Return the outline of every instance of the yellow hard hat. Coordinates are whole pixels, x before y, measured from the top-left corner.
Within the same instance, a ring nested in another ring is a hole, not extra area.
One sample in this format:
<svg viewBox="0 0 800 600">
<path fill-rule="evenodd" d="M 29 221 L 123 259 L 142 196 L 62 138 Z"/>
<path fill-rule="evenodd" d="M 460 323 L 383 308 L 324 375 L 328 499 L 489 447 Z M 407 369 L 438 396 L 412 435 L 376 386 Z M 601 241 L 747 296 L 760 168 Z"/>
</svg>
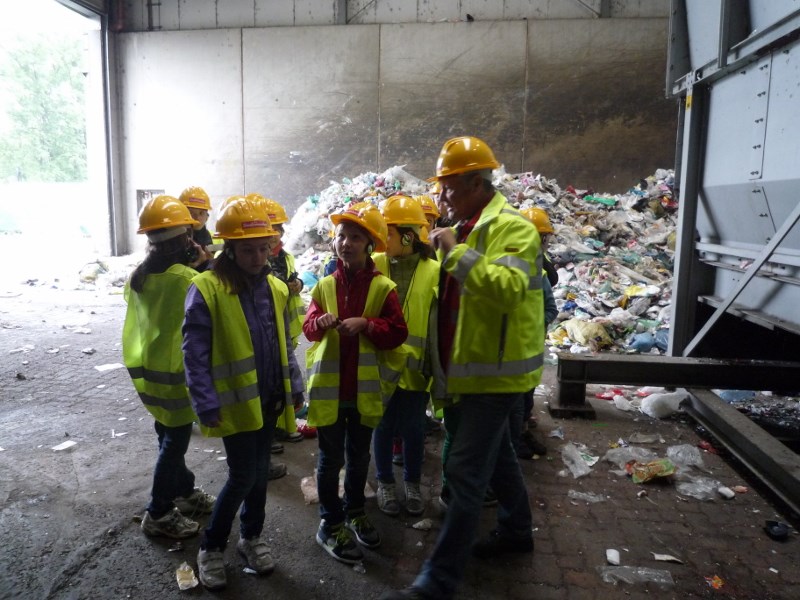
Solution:
<svg viewBox="0 0 800 600">
<path fill-rule="evenodd" d="M 195 208 L 210 211 L 211 209 L 211 205 L 209 197 L 205 190 L 200 187 L 193 186 L 184 189 L 179 198 L 180 201 L 189 208 Z"/>
<path fill-rule="evenodd" d="M 544 209 L 537 207 L 529 207 L 521 210 L 520 213 L 535 225 L 539 233 L 553 233 L 554 230 L 548 217 L 547 213 Z"/>
<path fill-rule="evenodd" d="M 224 240 L 233 240 L 266 237 L 280 235 L 277 231 L 272 228 L 267 214 L 263 207 L 240 196 L 227 198 L 226 203 L 216 223 L 216 236 Z"/>
<path fill-rule="evenodd" d="M 430 196 L 426 195 L 422 195 L 420 196 L 416 196 L 415 198 L 420 204 L 422 208 L 424 215 L 433 217 L 437 220 L 440 216 L 440 212 L 436 203 Z"/>
<path fill-rule="evenodd" d="M 139 228 L 136 232 L 140 234 L 162 229 L 191 226 L 199 224 L 191 216 L 187 207 L 176 198 L 166 195 L 160 195 L 145 203 L 139 214 Z"/>
<path fill-rule="evenodd" d="M 372 239 L 374 246 L 374 251 L 379 252 L 385 251 L 388 234 L 388 228 L 386 222 L 377 207 L 369 202 L 361 202 L 351 204 L 342 212 L 329 216 L 335 227 L 344 221 L 350 221 L 366 229 Z"/>
<path fill-rule="evenodd" d="M 422 207 L 418 201 L 410 197 L 402 195 L 395 195 L 388 198 L 383 205 L 382 214 L 387 225 L 405 226 L 422 225 L 427 225 L 428 222 L 423 211 Z"/>
<path fill-rule="evenodd" d="M 470 136 L 463 136 L 450 139 L 443 146 L 437 161 L 435 178 L 446 177 L 450 175 L 461 174 L 477 170 L 494 169 L 500 166 L 491 149 L 483 140 Z"/>
<path fill-rule="evenodd" d="M 271 223 L 273 225 L 287 222 L 288 218 L 284 208 L 276 201 L 265 197 L 257 193 L 250 193 L 245 198 L 249 201 L 259 204 L 266 210 Z"/>
</svg>

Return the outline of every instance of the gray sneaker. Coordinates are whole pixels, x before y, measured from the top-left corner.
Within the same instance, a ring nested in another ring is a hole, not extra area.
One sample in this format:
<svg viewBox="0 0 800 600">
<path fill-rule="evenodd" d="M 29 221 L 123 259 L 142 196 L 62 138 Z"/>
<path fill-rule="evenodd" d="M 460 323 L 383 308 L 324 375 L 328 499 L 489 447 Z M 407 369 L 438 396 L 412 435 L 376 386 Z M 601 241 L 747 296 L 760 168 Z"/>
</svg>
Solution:
<svg viewBox="0 0 800 600">
<path fill-rule="evenodd" d="M 213 510 L 216 499 L 216 497 L 206 493 L 200 488 L 195 488 L 189 496 L 185 497 L 178 497 L 173 500 L 176 507 L 184 514 L 192 517 L 205 514 L 210 514 Z"/>
<path fill-rule="evenodd" d="M 203 586 L 210 590 L 218 590 L 224 588 L 227 583 L 223 554 L 221 551 L 209 550 L 205 550 L 201 549 L 198 553 L 197 559 L 198 567 L 198 576 Z"/>
<path fill-rule="evenodd" d="M 275 564 L 270 554 L 270 550 L 265 540 L 261 536 L 251 539 L 247 539 L 240 537 L 237 546 L 237 551 L 245 560 L 248 566 L 260 575 L 265 575 L 271 573 L 275 568 Z"/>
<path fill-rule="evenodd" d="M 386 483 L 378 481 L 377 499 L 377 503 L 380 510 L 387 515 L 394 516 L 398 515 L 400 511 L 400 507 L 396 496 L 395 483 Z"/>
<path fill-rule="evenodd" d="M 419 483 L 411 482 L 405 482 L 406 502 L 405 507 L 407 512 L 411 515 L 416 516 L 424 514 L 424 503 L 421 492 Z"/>
<path fill-rule="evenodd" d="M 282 463 L 270 462 L 269 468 L 268 479 L 273 480 L 278 479 L 284 477 L 287 473 L 287 468 L 286 464 Z"/>
<path fill-rule="evenodd" d="M 146 510 L 141 523 L 141 528 L 144 533 L 149 536 L 163 536 L 175 539 L 184 539 L 196 535 L 199 530 L 199 524 L 196 522 L 182 515 L 178 508 L 173 508 L 172 510 L 159 519 L 153 519 Z"/>
</svg>

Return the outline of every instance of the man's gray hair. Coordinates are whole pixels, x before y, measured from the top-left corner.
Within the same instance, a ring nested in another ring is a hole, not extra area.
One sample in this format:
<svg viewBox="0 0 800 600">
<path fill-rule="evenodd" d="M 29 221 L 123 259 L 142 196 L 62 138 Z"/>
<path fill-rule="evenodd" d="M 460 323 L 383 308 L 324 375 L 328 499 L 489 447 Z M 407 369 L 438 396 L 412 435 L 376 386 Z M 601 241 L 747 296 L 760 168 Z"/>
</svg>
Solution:
<svg viewBox="0 0 800 600">
<path fill-rule="evenodd" d="M 486 191 L 494 190 L 492 183 L 492 169 L 473 170 L 461 175 L 466 180 L 470 180 L 476 175 L 480 177 L 483 181 L 483 186 Z"/>
</svg>

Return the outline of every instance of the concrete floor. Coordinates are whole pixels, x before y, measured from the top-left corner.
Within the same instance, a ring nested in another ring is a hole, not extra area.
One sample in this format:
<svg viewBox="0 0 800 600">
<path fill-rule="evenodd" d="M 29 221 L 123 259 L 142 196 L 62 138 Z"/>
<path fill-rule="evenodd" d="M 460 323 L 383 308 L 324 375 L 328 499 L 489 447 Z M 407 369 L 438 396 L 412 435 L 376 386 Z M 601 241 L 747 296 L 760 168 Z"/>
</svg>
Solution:
<svg viewBox="0 0 800 600">
<path fill-rule="evenodd" d="M 168 598 L 183 595 L 226 598 L 376 598 L 385 589 L 409 584 L 434 543 L 441 522 L 438 507 L 440 433 L 427 438 L 423 482 L 431 531 L 411 528 L 422 517 L 386 517 L 368 500 L 368 511 L 385 540 L 377 551 L 367 551 L 362 569 L 333 562 L 316 544 L 317 506 L 304 504 L 299 481 L 313 473 L 317 448 L 314 440 L 289 445 L 278 459 L 288 465 L 289 475 L 269 485 L 266 527 L 279 568 L 266 579 L 245 574 L 231 544 L 226 554 L 229 586 L 215 595 L 200 588 L 179 593 L 174 572 L 184 560 L 194 567 L 198 538 L 177 546 L 171 541 L 145 538 L 136 522 L 148 499 L 157 444 L 150 415 L 141 406 L 124 368 L 100 372 L 96 366 L 121 362 L 120 337 L 125 307 L 118 290 L 74 291 L 24 286 L 0 293 L 0 571 L 0 598 Z M 586 477 L 558 476 L 564 467 L 559 450 L 565 441 L 547 437 L 548 456 L 522 464 L 534 513 L 536 549 L 534 555 L 470 564 L 458 598 L 604 599 L 609 598 L 686 598 L 787 599 L 800 597 L 797 531 L 783 544 L 767 538 L 762 529 L 765 519 L 789 520 L 758 487 L 721 455 L 703 454 L 707 474 L 728 486 L 743 485 L 750 489 L 732 500 L 701 501 L 677 495 L 672 481 L 638 485 L 609 471 L 616 468 L 600 460 Z M 657 433 L 665 442 L 648 445 L 662 456 L 668 445 L 700 442 L 693 423 L 681 416 L 662 421 L 616 410 L 609 402 L 591 399 L 599 417 L 594 421 L 552 420 L 546 412 L 546 396 L 537 396 L 538 429 L 545 434 L 560 426 L 566 440 L 586 444 L 594 455 L 602 456 L 611 444 L 634 433 Z M 195 434 L 186 458 L 200 485 L 216 495 L 225 479 L 222 444 Z M 673 585 L 605 583 L 598 574 L 608 548 L 618 549 L 622 565 L 670 571 Z M 568 498 L 569 490 L 602 494 L 606 501 L 594 505 Z M 654 561 L 652 552 L 677 556 L 683 564 Z M 554 367 L 547 367 L 544 391 L 553 391 Z M 495 509 L 484 510 L 482 530 L 491 528 Z M 70 450 L 53 451 L 64 440 L 77 442 Z M 715 575 L 724 583 L 718 590 L 708 584 Z"/>
</svg>

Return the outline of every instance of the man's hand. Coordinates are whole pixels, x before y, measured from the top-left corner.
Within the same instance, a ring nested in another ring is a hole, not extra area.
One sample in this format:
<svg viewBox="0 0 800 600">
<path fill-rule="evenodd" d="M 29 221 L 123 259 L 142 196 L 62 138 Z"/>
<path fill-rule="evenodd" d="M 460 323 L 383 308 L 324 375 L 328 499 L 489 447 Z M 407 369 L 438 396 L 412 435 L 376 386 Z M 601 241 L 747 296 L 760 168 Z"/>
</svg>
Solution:
<svg viewBox="0 0 800 600">
<path fill-rule="evenodd" d="M 334 315 L 330 313 L 326 313 L 316 318 L 316 327 L 321 330 L 327 330 L 336 327 L 340 322 L 339 318 Z"/>
<path fill-rule="evenodd" d="M 297 295 L 302 290 L 303 286 L 303 281 L 298 278 L 294 280 L 287 283 L 288 288 L 291 293 Z"/>
<path fill-rule="evenodd" d="M 429 234 L 430 242 L 434 249 L 443 251 L 446 255 L 450 251 L 457 243 L 455 235 L 451 228 L 447 227 L 436 227 Z"/>
</svg>

